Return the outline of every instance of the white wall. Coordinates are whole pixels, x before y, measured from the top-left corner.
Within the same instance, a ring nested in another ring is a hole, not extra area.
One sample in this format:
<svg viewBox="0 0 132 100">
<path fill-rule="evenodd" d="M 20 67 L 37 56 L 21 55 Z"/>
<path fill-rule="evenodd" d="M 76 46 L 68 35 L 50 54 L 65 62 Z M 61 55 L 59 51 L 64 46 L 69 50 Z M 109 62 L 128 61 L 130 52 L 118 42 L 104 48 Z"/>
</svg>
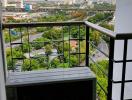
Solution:
<svg viewBox="0 0 132 100">
<path fill-rule="evenodd" d="M 116 0 L 116 6 L 115 23 L 115 31 L 117 34 L 122 33 L 122 34 L 125 33 L 130 33 L 131 35 L 132 31 L 132 0 Z M 114 59 L 117 60 L 123 60 L 124 43 L 124 41 L 123 40 L 119 40 L 115 42 L 115 48 Z M 122 69 L 123 63 L 115 63 L 114 66 L 113 80 L 116 81 L 121 81 L 122 77 Z M 120 100 L 121 88 L 121 84 L 113 84 L 113 97 L 112 95 L 113 100 Z M 124 97 L 126 97 L 123 99 L 132 99 L 132 83 L 126 83 L 125 86 L 125 93 Z M 132 80 L 132 63 L 127 63 L 126 66 L 126 80 Z M 128 51 L 127 58 L 128 60 L 132 60 L 132 40 L 129 40 L 128 43 Z"/>
<path fill-rule="evenodd" d="M 1 52 L 1 48 L 0 50 L 0 100 L 6 100 L 5 88 L 4 75 L 3 71 L 3 67 L 2 64 L 3 66 L 2 59 L 1 54 L 2 56 Z M 0 44 L 0 49 L 1 47 L 1 42 Z"/>
</svg>

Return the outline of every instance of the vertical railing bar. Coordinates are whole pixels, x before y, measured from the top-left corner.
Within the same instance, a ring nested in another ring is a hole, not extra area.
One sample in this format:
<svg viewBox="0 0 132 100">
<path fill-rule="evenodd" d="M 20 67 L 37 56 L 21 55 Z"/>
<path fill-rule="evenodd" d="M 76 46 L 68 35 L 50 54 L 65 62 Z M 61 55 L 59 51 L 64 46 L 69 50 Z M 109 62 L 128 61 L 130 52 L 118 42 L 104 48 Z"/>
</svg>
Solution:
<svg viewBox="0 0 132 100">
<path fill-rule="evenodd" d="M 80 65 L 80 61 L 81 63 L 80 58 L 80 40 L 79 41 L 79 46 L 78 51 L 79 49 L 78 53 L 79 51 L 79 57 L 78 55 L 79 59 L 78 58 L 79 61 L 79 67 Z M 80 39 L 80 24 L 79 26 L 79 35 L 78 33 L 79 39 Z"/>
<path fill-rule="evenodd" d="M 68 28 L 69 34 L 69 67 L 71 67 L 70 64 L 70 52 L 71 46 L 70 48 L 71 44 L 70 46 L 70 40 L 71 42 L 70 38 L 71 32 L 70 34 L 71 30 L 71 26 L 69 24 Z"/>
<path fill-rule="evenodd" d="M 23 39 L 22 32 L 22 28 L 20 27 L 21 39 L 21 44 L 22 42 L 22 37 Z"/>
<path fill-rule="evenodd" d="M 46 55 L 47 59 L 47 69 L 50 69 L 49 56 L 48 52 Z M 51 42 L 49 43 L 53 43 L 53 35 L 51 33 Z M 49 26 L 50 30 L 55 27 L 50 26 L 50 28 Z"/>
<path fill-rule="evenodd" d="M 64 65 L 64 41 L 65 43 L 64 38 L 64 29 L 63 31 L 64 27 L 62 25 L 62 33 L 63 45 L 63 67 Z"/>
<path fill-rule="evenodd" d="M 127 55 L 128 43 L 128 39 L 125 39 L 124 42 L 124 46 L 123 59 L 123 64 L 122 73 L 122 77 L 121 90 L 121 100 L 124 100 L 124 93 L 125 87 L 125 83 L 126 69 L 126 65 Z"/>
<path fill-rule="evenodd" d="M 86 66 L 89 66 L 89 34 L 90 30 L 88 26 L 86 26 Z"/>
<path fill-rule="evenodd" d="M 60 56 L 61 52 L 59 52 L 59 42 L 55 42 L 57 43 L 57 52 L 60 63 L 62 63 L 61 58 L 61 54 Z M 61 42 L 60 45 L 61 47 Z"/>
<path fill-rule="evenodd" d="M 22 51 L 22 55 L 24 55 L 23 50 L 24 52 L 23 45 L 24 45 L 23 42 L 23 36 L 22 31 L 22 27 L 20 27 L 21 38 L 21 42 L 22 46 L 21 47 Z M 24 63 L 24 58 L 23 60 L 23 65 Z"/>
<path fill-rule="evenodd" d="M 112 38 L 110 38 L 110 42 L 109 53 L 109 67 L 108 71 L 109 69 L 108 74 L 108 86 L 107 90 L 108 90 L 107 100 L 112 100 L 112 87 L 113 73 L 113 66 L 114 52 L 114 48 L 115 40 Z"/>
<path fill-rule="evenodd" d="M 29 27 L 27 27 L 28 38 L 28 42 L 29 48 L 28 47 L 29 51 L 29 54 L 30 66 L 28 70 L 31 71 L 31 61 L 30 48 L 30 38 Z"/>
<path fill-rule="evenodd" d="M 13 64 L 14 60 L 13 57 L 13 53 L 12 48 L 13 50 L 12 46 L 11 42 L 12 44 L 11 33 L 11 28 L 9 28 L 9 33 L 10 43 L 11 55 L 12 65 L 13 71 L 14 73 L 14 68 Z"/>
</svg>

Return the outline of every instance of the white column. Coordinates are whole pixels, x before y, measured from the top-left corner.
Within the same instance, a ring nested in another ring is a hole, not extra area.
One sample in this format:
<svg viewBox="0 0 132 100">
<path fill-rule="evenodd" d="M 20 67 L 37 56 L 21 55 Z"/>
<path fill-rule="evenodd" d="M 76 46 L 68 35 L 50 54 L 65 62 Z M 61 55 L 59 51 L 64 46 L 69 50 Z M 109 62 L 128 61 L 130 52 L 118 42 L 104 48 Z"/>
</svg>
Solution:
<svg viewBox="0 0 132 100">
<path fill-rule="evenodd" d="M 115 32 L 118 34 L 132 33 L 132 0 L 117 0 L 116 2 L 116 6 L 115 23 Z M 114 59 L 117 60 L 123 60 L 124 43 L 124 41 L 122 40 L 116 40 L 115 43 L 115 48 Z M 121 81 L 122 77 L 122 69 L 123 63 L 115 63 L 114 66 L 113 80 L 116 81 Z M 113 91 L 112 100 L 120 100 L 121 92 L 121 84 L 113 84 Z M 132 83 L 125 83 L 124 99 L 132 99 Z M 132 80 L 132 62 L 130 62 L 126 64 L 126 78 L 124 79 L 128 80 Z M 128 43 L 127 60 L 132 60 L 132 40 L 129 40 Z"/>
<path fill-rule="evenodd" d="M 0 44 L 0 100 L 6 100 L 5 84 L 4 76 L 3 65 L 3 59 L 1 55 L 2 55 L 1 52 L 2 54 L 1 47 L 1 42 Z M 1 34 L 1 33 L 0 32 L 0 34 Z"/>
<path fill-rule="evenodd" d="M 2 2 L 0 0 L 0 100 L 6 100 L 6 96 L 5 87 L 4 72 L 4 68 L 3 70 L 4 66 L 2 54 L 2 48 L 3 50 L 2 45 L 2 37 L 1 39 L 2 33 L 2 24 L 1 26 L 2 20 L 1 21 L 2 15 L 2 8 L 1 10 L 2 6 Z"/>
</svg>

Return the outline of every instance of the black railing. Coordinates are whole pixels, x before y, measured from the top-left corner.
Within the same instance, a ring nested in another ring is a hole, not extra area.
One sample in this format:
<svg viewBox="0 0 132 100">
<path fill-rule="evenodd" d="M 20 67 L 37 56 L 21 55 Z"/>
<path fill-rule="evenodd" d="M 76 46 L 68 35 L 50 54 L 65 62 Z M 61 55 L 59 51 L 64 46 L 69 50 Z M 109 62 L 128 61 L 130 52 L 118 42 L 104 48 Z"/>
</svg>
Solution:
<svg viewBox="0 0 132 100">
<path fill-rule="evenodd" d="M 24 69 L 24 71 L 28 70 L 33 70 L 32 67 L 32 60 L 38 59 L 42 57 L 45 61 L 47 63 L 45 63 L 47 67 L 46 69 L 53 68 L 57 66 L 52 67 L 52 61 L 49 65 L 49 56 L 54 56 L 58 57 L 59 63 L 62 63 L 63 65 L 66 63 L 68 63 L 67 67 L 68 66 L 79 66 L 80 58 L 78 58 L 78 62 L 75 63 L 71 65 L 70 61 L 71 57 L 71 55 L 74 56 L 74 55 L 80 57 L 81 54 L 85 55 L 85 52 L 80 52 L 80 41 L 84 41 L 85 39 L 85 38 L 80 39 L 80 34 L 81 26 L 84 23 L 80 22 L 67 23 L 69 22 L 65 23 L 45 23 L 19 24 L 14 24 L 6 25 L 6 23 L 3 27 L 9 28 L 10 45 L 11 55 L 11 59 L 12 65 L 9 69 L 11 68 L 12 71 L 16 71 L 15 70 L 16 65 L 14 65 L 17 59 L 18 61 L 22 60 L 22 64 L 24 63 L 24 59 L 29 59 L 29 69 Z M 16 42 L 15 43 L 12 39 L 12 35 L 14 31 L 15 33 L 15 29 L 12 28 L 20 28 L 19 31 L 20 36 L 17 36 L 21 39 Z M 24 36 L 23 35 L 22 29 L 24 27 L 26 28 L 24 29 L 27 33 L 27 42 L 23 41 Z M 77 27 L 77 30 L 73 31 L 76 32 L 73 34 L 77 35 L 76 38 L 72 38 L 70 32 L 71 34 L 72 28 L 76 29 L 75 28 Z M 43 34 L 43 39 L 46 37 L 48 37 L 47 38 L 46 42 L 45 40 L 40 41 L 36 39 L 39 34 L 39 39 L 42 39 L 41 37 Z M 38 33 L 35 35 L 31 35 L 31 30 L 35 30 L 33 29 L 38 29 L 36 33 Z M 17 51 L 17 50 L 14 50 L 14 48 L 15 46 L 18 50 L 18 52 L 22 52 L 16 57 L 14 57 L 14 56 Z M 66 49 L 66 53 L 68 53 L 68 55 L 65 55 L 64 49 L 65 49 L 64 44 L 68 44 L 66 45 L 68 49 L 67 51 Z M 49 52 L 48 49 L 52 48 L 53 49 L 54 49 L 57 49 L 52 52 L 51 50 Z M 24 52 L 25 54 L 27 52 L 29 57 L 24 57 Z M 27 48 L 26 52 L 23 50 L 25 49 L 24 47 L 27 43 L 28 47 L 27 45 L 26 50 Z M 47 54 L 46 51 L 42 50 L 44 46 L 46 46 Z M 38 52 L 38 54 L 36 55 L 31 52 L 32 51 Z M 41 30 L 45 31 L 45 33 L 39 32 L 39 30 Z M 66 37 L 67 39 L 64 38 L 64 34 L 68 35 Z M 85 32 L 83 32 L 83 37 L 85 37 Z M 35 37 L 33 41 L 32 36 Z M 77 49 L 74 51 L 70 49 L 72 49 Z M 57 31 L 59 33 L 57 33 L 53 31 Z M 49 31 L 49 30 L 54 30 L 50 32 Z M 60 28 L 61 29 L 56 29 L 56 28 Z M 48 36 L 44 36 L 45 34 Z M 43 58 L 44 56 L 47 58 Z M 81 27 L 84 28 L 84 26 Z M 66 30 L 65 32 L 63 31 Z M 23 65 L 18 65 L 21 66 Z M 13 49 L 14 51 L 13 53 Z M 69 57 L 66 57 L 67 56 Z"/>
<path fill-rule="evenodd" d="M 9 24 L 3 24 L 3 33 L 9 36 L 10 38 L 6 40 L 5 47 L 8 48 L 9 46 L 9 52 L 6 53 L 7 57 L 7 63 L 8 70 L 15 71 L 19 71 L 17 70 L 19 69 L 15 67 L 21 67 L 22 71 L 30 71 L 38 69 L 39 66 L 41 70 L 42 69 L 47 69 L 60 67 L 64 68 L 71 67 L 82 67 L 86 66 L 90 67 L 92 71 L 94 71 L 97 76 L 97 90 L 98 95 L 103 97 L 99 97 L 101 100 L 101 98 L 105 99 L 112 100 L 112 84 L 115 83 L 121 83 L 122 86 L 121 91 L 121 100 L 125 99 L 124 98 L 124 87 L 126 82 L 132 82 L 132 80 L 125 80 L 126 61 L 127 62 L 132 62 L 132 60 L 127 60 L 126 58 L 127 50 L 127 43 L 128 39 L 132 39 L 132 35 L 128 34 L 129 35 L 123 35 L 121 34 L 117 35 L 113 32 L 109 30 L 96 25 L 86 21 L 87 22 L 61 22 L 53 23 L 55 22 L 41 23 L 31 23 Z M 124 47 L 126 50 L 124 50 L 124 56 L 123 60 L 117 61 L 114 60 L 114 53 L 115 41 L 118 40 L 125 40 Z M 108 37 L 107 40 L 106 44 L 108 45 L 108 51 L 106 52 L 102 50 L 98 47 L 98 43 L 94 43 L 96 42 L 89 36 L 94 33 L 95 29 L 98 33 L 102 40 L 104 37 Z M 122 62 L 123 64 L 122 81 L 113 81 L 113 64 L 116 63 L 120 63 Z M 100 63 L 100 59 L 95 59 L 95 58 L 97 54 L 90 51 L 96 51 L 103 55 L 106 64 L 104 69 L 104 66 Z M 38 67 L 34 67 L 34 63 L 38 63 Z M 53 61 L 53 57 L 56 62 L 51 61 L 51 58 Z M 36 39 L 37 36 L 40 39 Z M 55 50 L 51 50 L 51 49 L 51 48 Z M 43 38 L 40 37 L 43 36 Z M 47 37 L 47 39 L 44 38 Z M 34 32 L 35 34 L 32 33 Z M 58 62 L 57 64 L 55 63 Z"/>
</svg>

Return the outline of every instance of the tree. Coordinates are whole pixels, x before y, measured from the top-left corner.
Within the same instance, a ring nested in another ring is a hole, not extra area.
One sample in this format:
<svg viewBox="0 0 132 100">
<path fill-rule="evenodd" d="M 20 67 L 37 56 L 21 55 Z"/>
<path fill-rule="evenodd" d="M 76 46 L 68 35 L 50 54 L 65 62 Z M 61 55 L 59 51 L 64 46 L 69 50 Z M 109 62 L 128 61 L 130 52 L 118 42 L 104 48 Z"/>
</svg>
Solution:
<svg viewBox="0 0 132 100">
<path fill-rule="evenodd" d="M 56 68 L 57 68 L 60 63 L 60 61 L 57 57 L 55 58 L 51 61 L 51 67 Z"/>
<path fill-rule="evenodd" d="M 97 46 L 99 44 L 101 35 L 100 32 L 93 30 L 95 31 L 92 31 L 91 35 L 90 33 L 90 38 L 93 43 Z"/>
<path fill-rule="evenodd" d="M 45 32 L 42 36 L 43 37 L 49 39 L 57 40 L 63 37 L 61 37 L 62 30 L 60 29 L 55 28 L 51 28 L 50 30 Z"/>
<path fill-rule="evenodd" d="M 48 55 L 50 55 L 52 52 L 52 46 L 50 45 L 46 45 L 44 49 L 45 49 L 45 53 Z"/>
<path fill-rule="evenodd" d="M 46 31 L 46 28 L 42 27 L 38 27 L 36 28 L 37 32 L 41 33 Z"/>
<path fill-rule="evenodd" d="M 21 46 L 23 46 L 23 52 L 25 53 L 29 52 L 29 48 L 30 44 L 26 42 L 27 43 L 25 43 Z M 30 49 L 31 49 L 31 48 L 30 47 Z"/>
<path fill-rule="evenodd" d="M 44 44 L 50 44 L 50 40 L 46 38 L 40 37 L 42 38 L 37 38 L 37 39 L 33 41 L 32 46 L 33 47 L 37 50 L 42 48 L 46 45 Z"/>
<path fill-rule="evenodd" d="M 68 42 L 64 42 L 64 51 L 69 51 L 70 50 L 69 47 L 69 43 Z"/>
<path fill-rule="evenodd" d="M 15 60 L 11 61 L 13 60 L 9 57 L 7 57 L 6 60 L 7 60 L 7 64 L 8 70 L 14 70 L 15 69 L 15 65 L 16 61 Z"/>
<path fill-rule="evenodd" d="M 97 23 L 103 21 L 110 21 L 113 17 L 113 13 L 98 13 L 94 16 L 89 18 L 88 21 L 93 23 Z"/>
<path fill-rule="evenodd" d="M 69 63 L 62 63 L 57 66 L 60 68 L 69 68 L 69 66 L 70 68 Z"/>
<path fill-rule="evenodd" d="M 7 30 L 4 30 L 3 34 L 4 32 L 4 39 L 6 43 L 9 42 L 10 42 L 10 38 L 9 34 Z"/>
<path fill-rule="evenodd" d="M 39 58 L 38 56 L 37 62 L 38 60 L 39 68 L 40 69 L 47 69 L 48 68 L 48 64 L 46 60 L 48 59 L 44 56 L 40 56 Z"/>
<path fill-rule="evenodd" d="M 96 74 L 97 79 L 101 86 L 103 86 L 103 88 L 106 92 L 107 91 L 108 81 L 107 82 L 107 77 L 104 73 L 104 71 L 107 75 L 108 73 L 108 61 L 107 60 L 103 60 L 101 61 L 97 61 L 96 64 L 92 63 L 91 62 L 89 68 L 90 66 L 91 70 Z M 99 99 L 102 100 L 106 100 L 106 95 L 99 85 L 97 85 L 97 94 L 99 95 Z M 98 68 L 99 65 L 101 69 Z"/>
<path fill-rule="evenodd" d="M 78 58 L 76 56 L 72 55 L 70 57 L 70 67 L 72 67 L 77 66 L 78 62 Z"/>
</svg>

